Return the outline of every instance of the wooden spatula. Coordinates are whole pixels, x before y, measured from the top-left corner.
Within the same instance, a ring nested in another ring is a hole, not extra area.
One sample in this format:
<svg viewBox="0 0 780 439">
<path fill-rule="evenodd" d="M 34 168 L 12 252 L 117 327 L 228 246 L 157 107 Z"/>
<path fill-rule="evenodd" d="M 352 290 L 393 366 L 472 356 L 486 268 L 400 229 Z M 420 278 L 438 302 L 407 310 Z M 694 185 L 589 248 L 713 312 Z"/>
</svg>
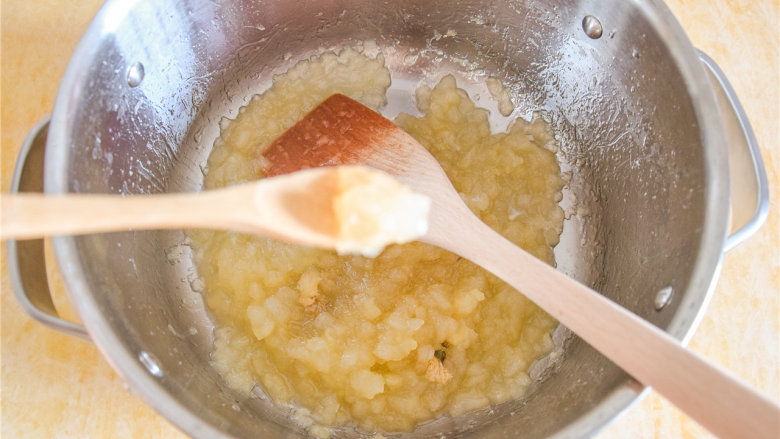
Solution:
<svg viewBox="0 0 780 439">
<path fill-rule="evenodd" d="M 363 166 L 345 166 L 336 168 L 313 169 L 215 190 L 193 193 L 121 196 L 115 195 L 81 194 L 54 196 L 39 194 L 1 195 L 0 202 L 2 209 L 2 226 L 0 232 L 2 238 L 33 238 L 48 235 L 77 234 L 125 230 L 195 228 L 228 230 L 257 234 L 310 246 L 334 249 L 347 253 L 376 254 L 389 243 L 406 242 L 414 239 L 427 231 L 427 216 L 430 202 L 426 197 L 414 193 L 386 174 Z"/>
<path fill-rule="evenodd" d="M 387 172 L 408 186 L 432 199 L 429 230 L 420 240 L 460 255 L 487 269 L 520 291 L 643 384 L 653 388 L 718 436 L 732 438 L 756 438 L 777 439 L 780 432 L 780 409 L 773 403 L 722 370 L 681 346 L 678 341 L 659 329 L 596 292 L 558 272 L 505 239 L 483 223 L 468 209 L 433 156 L 409 135 L 376 112 L 343 95 L 334 95 L 321 104 L 269 146 L 263 153 L 265 175 L 273 176 L 305 168 L 359 163 Z"/>
</svg>

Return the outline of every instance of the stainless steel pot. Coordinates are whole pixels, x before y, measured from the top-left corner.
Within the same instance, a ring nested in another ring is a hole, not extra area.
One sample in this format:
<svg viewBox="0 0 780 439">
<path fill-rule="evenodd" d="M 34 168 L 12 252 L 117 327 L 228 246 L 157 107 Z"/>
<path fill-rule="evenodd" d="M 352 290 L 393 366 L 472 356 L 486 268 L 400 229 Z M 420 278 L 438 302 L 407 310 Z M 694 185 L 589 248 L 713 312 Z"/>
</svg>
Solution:
<svg viewBox="0 0 780 439">
<path fill-rule="evenodd" d="M 231 117 L 278 74 L 300 59 L 323 49 L 359 45 L 384 49 L 393 78 L 386 115 L 413 110 L 413 86 L 452 72 L 467 90 L 487 96 L 484 79 L 494 75 L 510 87 L 520 117 L 541 110 L 556 129 L 563 170 L 572 176 L 562 204 L 571 213 L 556 253 L 560 269 L 622 304 L 685 342 L 695 327 L 717 276 L 722 254 L 761 226 L 768 209 L 767 179 L 751 129 L 726 79 L 710 59 L 696 52 L 668 10 L 657 0 L 634 1 L 376 2 L 181 1 L 163 0 L 152 2 L 108 1 L 94 20 L 74 54 L 62 82 L 50 123 L 37 126 L 23 148 L 14 178 L 13 191 L 39 191 L 45 165 L 45 193 L 91 192 L 127 194 L 200 190 L 205 162 L 223 116 Z M 303 432 L 283 412 L 261 398 L 243 396 L 227 387 L 209 363 L 213 329 L 200 296 L 189 285 L 194 269 L 186 254 L 175 264 L 166 253 L 183 241 L 183 232 L 129 232 L 54 239 L 54 247 L 70 297 L 86 327 L 70 324 L 57 317 L 46 283 L 41 241 L 8 242 L 9 267 L 19 302 L 35 318 L 53 328 L 93 340 L 133 391 L 186 432 L 197 437 L 292 437 Z M 555 336 L 564 361 L 537 365 L 533 390 L 526 398 L 463 417 L 443 419 L 418 427 L 411 437 L 579 437 L 591 435 L 639 397 L 641 386 L 579 339 L 561 328 Z M 729 236 L 729 198 L 743 202 L 735 207 Z M 493 110 L 493 127 L 500 128 L 507 122 Z"/>
</svg>

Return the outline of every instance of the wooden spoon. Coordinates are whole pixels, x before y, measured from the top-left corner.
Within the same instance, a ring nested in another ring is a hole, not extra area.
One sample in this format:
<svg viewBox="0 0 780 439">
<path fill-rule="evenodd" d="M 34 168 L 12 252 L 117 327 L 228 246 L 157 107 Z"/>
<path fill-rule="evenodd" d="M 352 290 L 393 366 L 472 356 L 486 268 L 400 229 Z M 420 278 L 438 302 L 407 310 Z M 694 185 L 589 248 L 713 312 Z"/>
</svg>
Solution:
<svg viewBox="0 0 780 439">
<path fill-rule="evenodd" d="M 644 385 L 650 386 L 715 434 L 725 438 L 756 438 L 777 439 L 780 432 L 780 409 L 773 403 L 722 370 L 681 346 L 679 342 L 664 332 L 596 292 L 569 278 L 508 241 L 479 220 L 466 206 L 433 156 L 409 135 L 378 113 L 343 95 L 333 95 L 321 104 L 269 146 L 263 153 L 265 175 L 272 176 L 312 167 L 360 163 L 389 173 L 408 186 L 432 199 L 429 230 L 421 241 L 443 248 L 479 264 L 521 292 Z"/>
<path fill-rule="evenodd" d="M 58 196 L 35 194 L 1 195 L 2 225 L 0 232 L 2 238 L 34 238 L 46 235 L 75 234 L 133 229 L 165 229 L 188 228 L 219 229 L 258 234 L 305 245 L 335 249 L 341 252 L 375 255 L 389 243 L 410 241 L 425 233 L 430 202 L 427 197 L 414 193 L 386 174 L 363 166 L 313 169 L 216 190 L 194 193 L 125 196 L 81 194 Z"/>
</svg>

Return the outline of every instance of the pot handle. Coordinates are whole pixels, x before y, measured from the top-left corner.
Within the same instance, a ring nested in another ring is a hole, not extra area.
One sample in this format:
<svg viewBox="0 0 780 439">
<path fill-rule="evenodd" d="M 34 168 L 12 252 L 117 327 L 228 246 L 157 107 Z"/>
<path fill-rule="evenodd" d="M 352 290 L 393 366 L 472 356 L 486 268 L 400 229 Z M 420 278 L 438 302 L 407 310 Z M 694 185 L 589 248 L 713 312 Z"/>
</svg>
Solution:
<svg viewBox="0 0 780 439">
<path fill-rule="evenodd" d="M 729 161 L 731 200 L 731 219 L 729 235 L 724 243 L 724 252 L 730 251 L 757 232 L 767 218 L 769 209 L 769 190 L 766 171 L 761 156 L 760 149 L 751 125 L 739 100 L 724 73 L 711 57 L 701 51 L 697 51 L 699 58 L 705 67 L 717 99 L 727 137 Z"/>
<path fill-rule="evenodd" d="M 15 296 L 22 309 L 33 319 L 55 330 L 90 341 L 90 336 L 83 326 L 62 319 L 54 306 L 47 277 L 44 254 L 44 243 L 43 239 L 17 241 L 13 239 L 7 239 L 8 268 L 11 282 Z M 23 144 L 16 162 L 10 193 L 25 192 L 43 192 L 43 164 L 50 117 L 48 115 L 31 130 Z"/>
</svg>

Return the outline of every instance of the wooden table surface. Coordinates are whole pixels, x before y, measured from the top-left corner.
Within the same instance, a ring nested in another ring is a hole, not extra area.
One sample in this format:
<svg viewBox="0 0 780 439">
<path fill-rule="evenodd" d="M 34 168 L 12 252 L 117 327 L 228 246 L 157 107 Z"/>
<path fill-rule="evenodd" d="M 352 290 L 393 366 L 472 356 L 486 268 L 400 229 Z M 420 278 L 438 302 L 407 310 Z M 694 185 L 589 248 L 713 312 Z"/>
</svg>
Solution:
<svg viewBox="0 0 780 439">
<path fill-rule="evenodd" d="M 780 192 L 780 93 L 779 88 L 780 0 L 669 0 L 668 4 L 695 44 L 719 62 L 737 92 L 755 130 L 769 176 L 772 201 L 768 221 L 757 235 L 726 255 L 715 295 L 690 345 L 692 349 L 727 368 L 777 401 L 780 391 L 780 233 L 778 199 Z M 0 396 L 2 438 L 181 438 L 186 436 L 128 392 L 93 345 L 44 328 L 24 315 L 13 297 L 8 278 L 4 245 L 2 251 L 1 328 L 2 338 Z M 2 24 L 1 69 L 2 191 L 9 191 L 15 157 L 29 129 L 51 111 L 58 85 L 74 47 L 102 2 L 95 0 L 2 0 Z M 653 392 L 596 436 L 600 439 L 623 438 L 709 438 L 709 433 Z M 56 297 L 63 297 L 62 286 L 52 273 Z M 58 306 L 68 307 L 59 300 Z"/>
</svg>

